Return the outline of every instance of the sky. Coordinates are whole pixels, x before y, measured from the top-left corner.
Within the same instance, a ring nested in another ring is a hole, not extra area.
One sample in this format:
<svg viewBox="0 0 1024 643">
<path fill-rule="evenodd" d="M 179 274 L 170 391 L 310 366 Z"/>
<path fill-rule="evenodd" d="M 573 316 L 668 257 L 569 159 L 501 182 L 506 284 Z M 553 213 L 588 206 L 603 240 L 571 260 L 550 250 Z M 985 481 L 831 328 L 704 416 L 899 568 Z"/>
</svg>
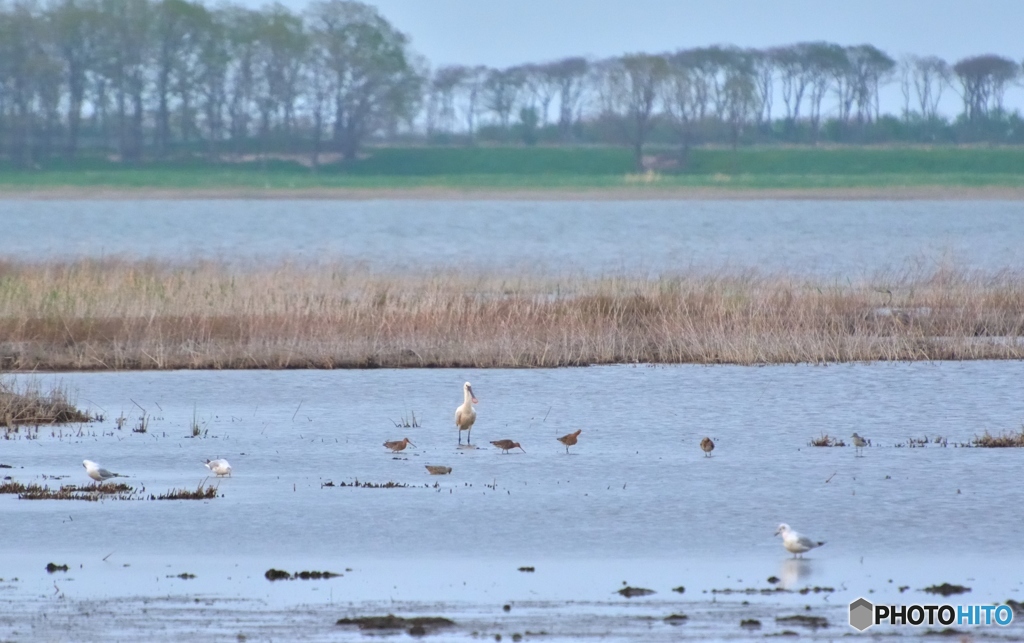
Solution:
<svg viewBox="0 0 1024 643">
<path fill-rule="evenodd" d="M 411 37 L 412 47 L 435 67 L 447 64 L 481 64 L 499 68 L 526 62 L 542 62 L 572 55 L 607 57 L 633 52 L 658 52 L 716 44 L 729 44 L 744 47 L 764 47 L 820 39 L 844 45 L 872 44 L 897 59 L 903 54 L 938 55 L 951 62 L 970 55 L 994 53 L 1020 61 L 1024 58 L 1024 0 L 368 0 L 397 28 Z M 1007 95 L 1009 105 L 1024 104 L 1024 90 L 1018 89 Z M 299 11 L 308 5 L 307 0 L 281 0 L 283 4 Z M 239 0 L 255 8 L 267 3 L 263 0 Z"/>
<path fill-rule="evenodd" d="M 993 52 L 1020 61 L 1024 56 L 1024 0 L 369 0 L 394 26 L 411 36 L 413 48 L 435 64 L 483 64 L 496 67 L 549 60 L 572 55 L 612 56 L 635 51 L 656 52 L 715 44 L 732 44 L 744 47 L 762 47 L 811 40 L 826 40 L 845 45 L 870 43 L 898 58 L 903 53 L 940 56 L 952 61 L 968 55 Z M 289 0 L 285 3 L 297 10 L 306 6 L 305 0 Z M 260 0 L 243 0 L 254 7 L 263 4 Z"/>
</svg>

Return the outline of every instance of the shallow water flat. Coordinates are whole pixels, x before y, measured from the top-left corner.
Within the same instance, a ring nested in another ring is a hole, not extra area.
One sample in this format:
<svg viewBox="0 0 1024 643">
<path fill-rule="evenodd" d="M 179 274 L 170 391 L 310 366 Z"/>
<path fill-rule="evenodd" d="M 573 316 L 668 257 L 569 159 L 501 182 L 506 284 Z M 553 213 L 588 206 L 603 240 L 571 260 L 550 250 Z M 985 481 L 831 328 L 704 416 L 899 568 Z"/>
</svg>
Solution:
<svg viewBox="0 0 1024 643">
<path fill-rule="evenodd" d="M 896 603 L 929 599 L 919 590 L 942 581 L 970 586 L 971 593 L 946 602 L 1021 600 L 1024 560 L 1018 557 L 1021 449 L 958 448 L 980 433 L 1020 430 L 1024 365 L 1020 361 L 763 367 L 626 366 L 549 370 L 421 370 L 78 373 L 51 376 L 77 392 L 78 404 L 106 417 L 84 427 L 40 428 L 37 438 L 0 441 L 1 472 L 20 482 L 87 484 L 81 459 L 92 459 L 152 494 L 213 481 L 222 495 L 210 501 L 29 501 L 1 495 L 5 555 L 0 564 L 0 596 L 10 600 L 10 615 L 0 619 L 0 637 L 12 637 L 23 615 L 75 609 L 92 613 L 95 631 L 122 631 L 127 639 L 142 609 L 166 615 L 169 634 L 191 627 L 174 601 L 196 598 L 233 613 L 238 632 L 271 639 L 277 627 L 254 625 L 247 613 L 297 610 L 297 626 L 312 640 L 341 637 L 332 623 L 341 616 L 407 611 L 403 614 L 441 612 L 460 623 L 458 635 L 546 630 L 569 639 L 592 636 L 672 640 L 685 631 L 659 621 L 675 610 L 689 614 L 687 636 L 742 638 L 738 613 L 767 620 L 761 634 L 785 630 L 773 618 L 806 606 L 842 626 L 847 602 L 862 594 Z M 467 379 L 480 399 L 472 449 L 458 448 L 453 416 Z M 827 544 L 795 562 L 771 535 L 781 521 Z M 330 570 L 344 575 L 327 581 L 267 581 L 262 573 L 272 567 L 287 570 Z M 859 458 L 852 449 L 807 446 L 824 432 L 847 440 L 855 430 L 872 441 Z M 201 462 L 226 457 L 234 467 L 233 477 L 213 480 Z M 627 599 L 614 594 L 624 583 L 657 591 L 650 597 Z M 106 598 L 126 606 L 108 619 L 88 606 Z M 506 437 L 521 442 L 526 452 L 501 453 L 488 442 Z M 417 445 L 393 455 L 381 443 L 405 437 Z M 579 428 L 579 443 L 567 452 L 555 438 Z M 388 489 L 339 486 L 355 481 L 410 485 Z M 425 464 L 452 466 L 450 476 L 430 476 Z M 35 623 L 40 635 L 61 631 L 51 619 Z M 131 431 L 144 409 L 150 420 L 146 434 Z M 70 564 L 70 572 L 47 575 L 47 562 Z M 697 444 L 707 435 L 717 442 L 708 459 Z M 738 594 L 775 588 L 811 593 Z M 421 427 L 395 427 L 414 412 Z M 900 447 L 911 439 L 929 438 L 927 447 Z M 142 606 L 157 598 L 168 602 L 166 611 Z M 188 438 L 193 420 L 202 428 L 202 437 Z M 113 422 L 122 413 L 129 419 L 121 430 Z"/>
<path fill-rule="evenodd" d="M 990 270 L 1021 268 L 1024 239 L 1024 204 L 1013 201 L 554 201 L 253 201 L 237 200 L 55 201 L 0 200 L 0 257 L 34 260 L 80 257 L 134 257 L 181 261 L 186 259 L 352 261 L 383 271 L 451 267 L 503 270 L 526 267 L 551 271 L 656 273 L 697 268 L 748 267 L 853 278 L 879 271 L 934 267 L 934 262 L 952 260 L 969 267 Z"/>
</svg>

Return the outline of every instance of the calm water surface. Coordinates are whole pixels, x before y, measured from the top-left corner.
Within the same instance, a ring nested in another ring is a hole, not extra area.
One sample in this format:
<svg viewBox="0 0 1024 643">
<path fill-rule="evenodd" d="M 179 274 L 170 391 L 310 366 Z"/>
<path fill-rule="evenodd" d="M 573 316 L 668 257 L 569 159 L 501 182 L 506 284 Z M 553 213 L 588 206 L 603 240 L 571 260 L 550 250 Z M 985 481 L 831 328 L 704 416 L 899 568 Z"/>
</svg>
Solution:
<svg viewBox="0 0 1024 643">
<path fill-rule="evenodd" d="M 989 269 L 1024 267 L 1024 203 L 1013 201 L 555 201 L 246 201 L 242 200 L 112 201 L 32 201 L 0 200 L 0 257 L 43 259 L 79 257 L 144 257 L 178 261 L 196 257 L 268 261 L 284 259 L 360 262 L 381 270 L 452 266 L 500 269 L 527 266 L 544 269 L 600 272 L 680 270 L 692 266 L 711 269 L 727 266 L 851 276 L 953 260 L 967 266 Z"/>
<path fill-rule="evenodd" d="M 168 620 L 180 607 L 185 628 L 190 597 L 243 603 L 255 612 L 306 614 L 327 640 L 339 634 L 323 625 L 349 613 L 403 610 L 454 614 L 481 631 L 512 632 L 542 625 L 571 639 L 604 631 L 624 639 L 674 639 L 682 634 L 666 625 L 653 631 L 638 617 L 682 611 L 694 614 L 689 636 L 730 638 L 741 614 L 765 614 L 775 632 L 774 615 L 808 604 L 841 625 L 847 601 L 871 592 L 892 602 L 926 598 L 919 589 L 945 581 L 972 586 L 971 602 L 1022 599 L 1020 450 L 954 448 L 980 432 L 1018 429 L 1023 415 L 1024 363 L 966 362 L 793 367 L 609 367 L 551 370 L 426 370 L 106 373 L 53 375 L 77 392 L 79 404 L 106 415 L 104 422 L 3 442 L 0 459 L 15 480 L 44 482 L 43 476 L 68 476 L 59 482 L 87 483 L 80 461 L 93 458 L 151 492 L 196 485 L 204 478 L 203 458 L 227 457 L 236 473 L 218 484 L 224 496 L 208 502 L 33 502 L 0 495 L 6 556 L 0 564 L 1 594 L 14 602 L 14 616 L 54 604 L 55 586 L 78 611 L 102 597 L 163 597 Z M 474 450 L 458 449 L 451 417 L 467 378 L 480 398 Z M 780 520 L 828 544 L 802 562 L 791 560 L 772 533 Z M 270 584 L 261 574 L 268 568 L 352 570 L 337 580 Z M 768 588 L 772 574 L 787 588 L 831 586 L 829 594 L 716 597 L 710 589 Z M 859 459 L 851 448 L 812 448 L 806 443 L 823 432 L 846 438 L 855 430 L 874 442 Z M 153 416 L 147 434 L 115 429 L 112 419 L 123 413 L 134 423 L 142 407 Z M 412 484 L 404 489 L 359 489 L 322 485 L 355 480 Z M 627 600 L 612 593 L 624 582 L 657 590 L 651 598 Z M 519 440 L 527 452 L 502 455 L 487 442 L 501 437 Z M 899 448 L 909 438 L 946 437 L 949 447 Z M 380 444 L 404 436 L 416 444 L 396 458 Z M 567 455 L 555 437 L 582 427 L 579 444 Z M 48 561 L 71 564 L 72 571 L 55 579 L 41 570 Z M 718 442 L 713 458 L 704 458 L 697 444 L 707 434 Z M 414 411 L 423 426 L 397 429 L 393 423 Z M 424 464 L 451 465 L 451 476 L 429 477 Z M 194 416 L 207 432 L 204 438 L 186 439 Z M 194 581 L 168 578 L 183 571 L 198 575 Z M 511 600 L 518 607 L 506 616 L 499 606 Z M 523 564 L 537 567 L 534 575 L 515 571 Z"/>
</svg>

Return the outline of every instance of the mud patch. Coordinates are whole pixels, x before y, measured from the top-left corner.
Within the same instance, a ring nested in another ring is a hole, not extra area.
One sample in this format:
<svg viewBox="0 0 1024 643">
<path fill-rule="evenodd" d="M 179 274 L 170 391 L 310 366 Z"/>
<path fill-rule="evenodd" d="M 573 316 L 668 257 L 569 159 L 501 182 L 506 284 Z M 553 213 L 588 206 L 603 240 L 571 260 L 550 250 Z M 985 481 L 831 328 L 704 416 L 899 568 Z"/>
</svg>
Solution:
<svg viewBox="0 0 1024 643">
<path fill-rule="evenodd" d="M 639 597 L 644 596 L 648 596 L 656 593 L 655 591 L 650 589 L 637 587 L 626 586 L 618 590 L 617 593 L 627 598 Z"/>
<path fill-rule="evenodd" d="M 971 588 L 965 586 L 946 583 L 945 582 L 940 585 L 935 585 L 927 587 L 922 590 L 926 593 L 940 595 L 944 597 L 966 593 L 971 591 Z"/>
<path fill-rule="evenodd" d="M 389 614 L 385 616 L 377 616 L 353 618 L 343 618 L 336 621 L 336 625 L 343 626 L 355 625 L 361 630 L 396 630 L 409 628 L 409 633 L 413 635 L 422 635 L 434 630 L 456 626 L 455 621 L 442 617 L 420 617 L 406 618 Z"/>
<path fill-rule="evenodd" d="M 817 616 L 803 615 L 797 615 L 777 617 L 775 622 L 785 625 L 799 625 L 815 629 L 824 628 L 828 628 L 828 622 L 826 618 Z"/>
</svg>

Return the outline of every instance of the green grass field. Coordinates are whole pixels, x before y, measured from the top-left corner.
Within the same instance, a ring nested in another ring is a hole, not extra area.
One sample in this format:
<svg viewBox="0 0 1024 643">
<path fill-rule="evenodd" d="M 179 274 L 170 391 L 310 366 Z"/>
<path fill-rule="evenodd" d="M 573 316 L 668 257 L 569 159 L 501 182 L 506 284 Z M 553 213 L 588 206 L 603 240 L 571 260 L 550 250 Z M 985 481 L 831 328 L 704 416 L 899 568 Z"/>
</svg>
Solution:
<svg viewBox="0 0 1024 643">
<path fill-rule="evenodd" d="M 212 163 L 204 161 L 150 162 L 133 168 L 102 160 L 81 160 L 74 163 L 54 162 L 32 170 L 18 170 L 0 165 L 0 191 L 44 190 L 51 188 L 198 190 L 410 189 L 501 190 L 534 189 L 546 190 L 715 188 L 739 190 L 929 187 L 1024 187 L 1024 148 L 762 148 L 738 150 L 694 149 L 686 172 L 663 172 L 653 176 L 636 176 L 629 150 L 610 147 L 563 148 L 555 147 L 423 147 L 419 148 L 370 148 L 358 162 L 342 165 L 324 165 L 317 173 L 295 161 L 278 159 L 243 163 Z M 675 151 L 652 149 L 650 153 L 669 158 Z"/>
</svg>

